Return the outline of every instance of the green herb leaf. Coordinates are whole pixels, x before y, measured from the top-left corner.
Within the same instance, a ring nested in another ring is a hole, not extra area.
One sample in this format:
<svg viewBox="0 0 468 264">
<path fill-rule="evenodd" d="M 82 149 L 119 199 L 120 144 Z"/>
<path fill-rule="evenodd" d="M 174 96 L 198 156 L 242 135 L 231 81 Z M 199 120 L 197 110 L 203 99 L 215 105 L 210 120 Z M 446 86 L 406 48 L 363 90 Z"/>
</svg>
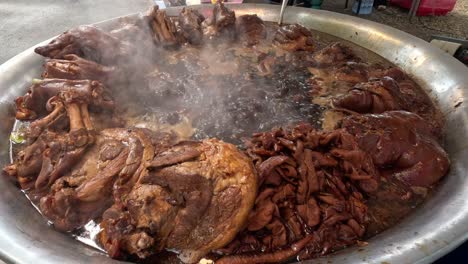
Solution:
<svg viewBox="0 0 468 264">
<path fill-rule="evenodd" d="M 32 84 L 38 84 L 42 82 L 44 80 L 40 79 L 34 78 L 32 80 Z"/>
<path fill-rule="evenodd" d="M 25 142 L 25 139 L 23 134 L 21 133 L 16 132 L 12 132 L 10 135 L 10 141 L 16 144 L 21 144 Z"/>
</svg>

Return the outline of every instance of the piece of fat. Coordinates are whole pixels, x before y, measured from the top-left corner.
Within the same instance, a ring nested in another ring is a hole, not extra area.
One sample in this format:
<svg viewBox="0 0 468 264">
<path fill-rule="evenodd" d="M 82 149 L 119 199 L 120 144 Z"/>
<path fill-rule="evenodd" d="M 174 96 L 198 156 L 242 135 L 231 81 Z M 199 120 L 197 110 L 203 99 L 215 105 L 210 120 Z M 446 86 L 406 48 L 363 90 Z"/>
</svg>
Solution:
<svg viewBox="0 0 468 264">
<path fill-rule="evenodd" d="M 213 264 L 214 262 L 213 260 L 209 259 L 202 258 L 199 262 L 199 264 Z"/>
</svg>

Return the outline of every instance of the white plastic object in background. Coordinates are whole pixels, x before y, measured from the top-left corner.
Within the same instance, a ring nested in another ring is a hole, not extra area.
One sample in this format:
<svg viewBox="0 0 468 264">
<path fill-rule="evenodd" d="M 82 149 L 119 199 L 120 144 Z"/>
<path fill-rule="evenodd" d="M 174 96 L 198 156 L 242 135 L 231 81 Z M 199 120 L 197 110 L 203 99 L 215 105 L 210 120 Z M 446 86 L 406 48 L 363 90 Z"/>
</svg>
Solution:
<svg viewBox="0 0 468 264">
<path fill-rule="evenodd" d="M 197 5 L 201 4 L 201 1 L 199 0 L 186 0 L 186 4 L 187 6 L 192 5 Z"/>
<path fill-rule="evenodd" d="M 456 51 L 462 46 L 460 43 L 451 42 L 442 40 L 434 39 L 429 42 L 442 50 L 446 52 L 452 56 L 455 55 Z"/>
<path fill-rule="evenodd" d="M 165 5 L 164 1 L 160 0 L 154 0 L 154 2 L 159 8 L 160 9 L 165 9 L 166 7 L 166 3 Z"/>
</svg>

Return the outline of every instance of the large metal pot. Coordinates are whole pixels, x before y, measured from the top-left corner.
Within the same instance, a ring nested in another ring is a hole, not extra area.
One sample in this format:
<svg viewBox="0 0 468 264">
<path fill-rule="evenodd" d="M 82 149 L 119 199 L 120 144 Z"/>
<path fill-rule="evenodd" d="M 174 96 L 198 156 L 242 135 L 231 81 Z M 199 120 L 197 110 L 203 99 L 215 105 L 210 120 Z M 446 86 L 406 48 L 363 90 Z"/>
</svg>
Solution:
<svg viewBox="0 0 468 264">
<path fill-rule="evenodd" d="M 380 55 L 412 75 L 415 79 L 439 104 L 446 118 L 447 133 L 446 147 L 452 162 L 450 173 L 443 181 L 429 200 L 396 226 L 370 239 L 368 246 L 360 248 L 352 247 L 325 258 L 319 262 L 348 263 L 428 263 L 445 254 L 467 239 L 468 233 L 468 164 L 465 160 L 468 156 L 468 102 L 464 102 L 468 92 L 468 68 L 426 42 L 390 27 L 358 18 L 330 12 L 291 7 L 287 9 L 284 18 L 285 23 L 300 23 L 310 28 L 330 34 L 355 43 Z M 104 254 L 82 244 L 65 234 L 60 233 L 50 228 L 21 192 L 5 177 L 0 177 L 0 258 L 7 262 L 22 263 L 116 263 Z M 32 47 L 0 66 L 0 120 L 12 120 L 13 99 L 17 96 L 23 94 L 31 79 L 38 76 L 43 60 L 40 56 L 34 54 Z M 264 5 L 230 5 L 237 15 L 254 13 L 268 21 L 278 20 L 279 7 Z M 0 130 L 0 163 L 1 167 L 9 161 L 8 142 L 8 135 L 12 122 L 4 121 Z M 207 16 L 211 11 L 211 6 L 197 6 Z M 170 8 L 166 11 L 171 15 L 177 15 L 181 8 Z M 117 20 L 111 20 L 98 24 L 104 27 L 113 24 Z"/>
</svg>

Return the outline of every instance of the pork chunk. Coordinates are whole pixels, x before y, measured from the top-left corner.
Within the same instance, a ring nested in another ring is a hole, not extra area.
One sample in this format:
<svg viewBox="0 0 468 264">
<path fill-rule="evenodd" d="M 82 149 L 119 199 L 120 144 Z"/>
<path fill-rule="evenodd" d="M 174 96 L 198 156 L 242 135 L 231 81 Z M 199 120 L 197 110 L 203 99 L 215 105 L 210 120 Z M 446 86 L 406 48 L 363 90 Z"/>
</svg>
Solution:
<svg viewBox="0 0 468 264">
<path fill-rule="evenodd" d="M 257 181 L 251 161 L 233 145 L 214 139 L 210 139 L 200 142 L 182 142 L 156 156 L 150 164 L 148 173 L 140 179 L 121 206 L 114 205 L 110 210 L 117 213 L 105 213 L 102 225 L 101 242 L 108 251 L 114 253 L 113 257 L 117 257 L 124 252 L 144 257 L 167 248 L 177 249 L 180 253 L 178 258 L 187 263 L 193 263 L 212 250 L 221 248 L 230 242 L 244 226 L 255 199 Z M 151 243 L 145 244 L 134 239 L 135 234 L 152 237 Z M 122 230 L 132 230 L 126 233 Z"/>
</svg>

